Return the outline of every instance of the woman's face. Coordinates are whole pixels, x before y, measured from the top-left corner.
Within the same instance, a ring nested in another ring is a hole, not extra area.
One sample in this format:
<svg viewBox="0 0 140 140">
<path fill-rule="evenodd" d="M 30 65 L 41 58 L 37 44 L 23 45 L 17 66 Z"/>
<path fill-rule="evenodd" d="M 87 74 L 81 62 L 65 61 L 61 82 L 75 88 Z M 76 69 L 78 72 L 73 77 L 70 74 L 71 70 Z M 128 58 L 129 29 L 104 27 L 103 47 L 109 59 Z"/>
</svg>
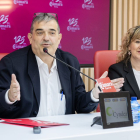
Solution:
<svg viewBox="0 0 140 140">
<path fill-rule="evenodd" d="M 138 39 L 136 39 L 130 43 L 129 48 L 129 49 L 131 52 L 131 60 L 135 61 L 140 60 L 140 38 Z"/>
</svg>

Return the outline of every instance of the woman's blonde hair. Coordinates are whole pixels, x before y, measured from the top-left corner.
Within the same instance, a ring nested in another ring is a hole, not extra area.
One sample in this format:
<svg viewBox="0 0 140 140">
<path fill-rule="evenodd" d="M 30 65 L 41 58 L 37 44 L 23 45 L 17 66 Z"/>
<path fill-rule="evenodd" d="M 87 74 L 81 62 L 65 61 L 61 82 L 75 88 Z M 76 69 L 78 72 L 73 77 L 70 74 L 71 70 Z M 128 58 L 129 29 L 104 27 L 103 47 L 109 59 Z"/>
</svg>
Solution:
<svg viewBox="0 0 140 140">
<path fill-rule="evenodd" d="M 136 39 L 140 39 L 140 26 L 136 26 L 134 27 L 129 29 L 124 37 L 123 36 L 121 47 L 120 45 L 121 50 L 119 54 L 118 53 L 118 57 L 117 62 L 124 61 L 126 65 L 129 59 L 130 59 L 131 55 L 128 54 L 129 50 L 129 46 L 133 40 L 134 41 Z"/>
</svg>

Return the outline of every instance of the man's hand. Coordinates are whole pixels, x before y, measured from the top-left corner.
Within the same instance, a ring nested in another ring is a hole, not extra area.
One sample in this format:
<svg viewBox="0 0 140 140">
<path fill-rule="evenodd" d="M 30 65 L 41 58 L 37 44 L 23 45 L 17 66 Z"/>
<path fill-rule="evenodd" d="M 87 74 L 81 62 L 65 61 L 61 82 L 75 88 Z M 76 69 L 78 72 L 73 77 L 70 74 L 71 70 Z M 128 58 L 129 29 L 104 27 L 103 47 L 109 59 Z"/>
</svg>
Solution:
<svg viewBox="0 0 140 140">
<path fill-rule="evenodd" d="M 98 86 L 99 86 L 96 82 L 95 87 L 93 90 L 93 97 L 97 99 L 99 98 L 100 89 L 99 91 Z M 108 74 L 108 73 L 109 72 L 105 71 L 100 78 L 106 78 Z"/>
<path fill-rule="evenodd" d="M 110 81 L 113 83 L 113 84 L 117 92 L 119 92 L 121 87 L 122 87 L 124 82 L 124 78 L 118 78 Z M 99 85 L 96 83 L 95 88 L 93 90 L 93 97 L 97 99 L 99 98 L 99 94 L 100 92 L 98 88 Z M 109 74 L 107 73 L 109 72 L 105 71 L 100 78 L 107 78 L 105 77 Z"/>
<path fill-rule="evenodd" d="M 8 97 L 11 102 L 13 102 L 17 100 L 19 101 L 20 99 L 20 86 L 16 78 L 15 74 L 12 74 L 11 78 L 11 82 L 10 89 L 8 93 Z"/>
</svg>

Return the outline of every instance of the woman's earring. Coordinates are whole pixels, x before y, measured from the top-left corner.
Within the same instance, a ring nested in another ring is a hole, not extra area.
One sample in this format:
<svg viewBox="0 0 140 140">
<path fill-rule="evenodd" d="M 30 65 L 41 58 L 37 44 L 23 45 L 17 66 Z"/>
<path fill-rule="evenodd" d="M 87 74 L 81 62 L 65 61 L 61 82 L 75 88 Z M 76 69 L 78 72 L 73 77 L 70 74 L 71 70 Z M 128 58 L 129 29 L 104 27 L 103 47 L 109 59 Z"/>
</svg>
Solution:
<svg viewBox="0 0 140 140">
<path fill-rule="evenodd" d="M 131 51 L 128 51 L 128 55 L 130 56 L 131 55 Z"/>
</svg>

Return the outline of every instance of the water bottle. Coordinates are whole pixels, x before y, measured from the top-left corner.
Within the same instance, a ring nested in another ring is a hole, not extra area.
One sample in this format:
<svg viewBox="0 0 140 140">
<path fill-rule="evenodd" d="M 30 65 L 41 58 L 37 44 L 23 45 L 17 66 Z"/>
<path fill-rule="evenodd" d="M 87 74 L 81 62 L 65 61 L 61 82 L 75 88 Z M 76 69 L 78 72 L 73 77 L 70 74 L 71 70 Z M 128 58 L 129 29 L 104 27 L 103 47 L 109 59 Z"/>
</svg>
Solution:
<svg viewBox="0 0 140 140">
<path fill-rule="evenodd" d="M 133 123 L 138 123 L 139 121 L 139 117 L 137 116 L 139 116 L 138 112 L 139 108 L 139 103 L 137 101 L 137 97 L 131 97 L 131 107 L 132 111 Z"/>
<path fill-rule="evenodd" d="M 138 107 L 138 119 L 140 123 L 140 104 Z"/>
</svg>

